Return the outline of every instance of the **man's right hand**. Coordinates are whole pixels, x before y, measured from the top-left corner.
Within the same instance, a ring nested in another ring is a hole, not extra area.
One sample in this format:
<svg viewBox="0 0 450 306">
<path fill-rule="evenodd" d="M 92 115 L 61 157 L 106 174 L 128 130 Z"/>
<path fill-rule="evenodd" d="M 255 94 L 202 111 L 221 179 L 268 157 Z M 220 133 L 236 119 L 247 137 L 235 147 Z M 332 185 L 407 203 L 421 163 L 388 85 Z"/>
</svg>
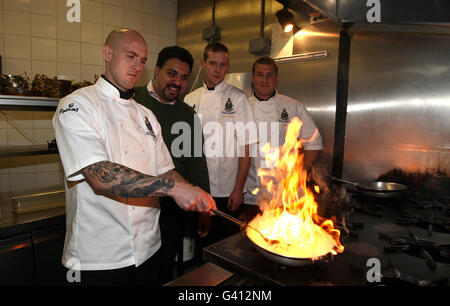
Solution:
<svg viewBox="0 0 450 306">
<path fill-rule="evenodd" d="M 212 196 L 200 188 L 192 185 L 177 181 L 174 187 L 169 191 L 169 196 L 173 197 L 178 206 L 184 210 L 191 211 L 195 211 L 212 214 L 211 209 L 217 209 L 216 204 Z"/>
</svg>

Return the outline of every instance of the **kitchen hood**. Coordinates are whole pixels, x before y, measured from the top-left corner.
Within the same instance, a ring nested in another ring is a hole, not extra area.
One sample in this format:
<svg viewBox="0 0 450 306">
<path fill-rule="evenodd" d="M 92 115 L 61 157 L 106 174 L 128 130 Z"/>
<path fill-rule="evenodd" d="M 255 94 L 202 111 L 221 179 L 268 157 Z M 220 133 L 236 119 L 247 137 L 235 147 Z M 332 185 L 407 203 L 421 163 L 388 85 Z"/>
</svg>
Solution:
<svg viewBox="0 0 450 306">
<path fill-rule="evenodd" d="M 446 0 L 349 0 L 276 0 L 281 4 L 295 11 L 301 7 L 306 3 L 313 8 L 335 22 L 340 24 L 351 23 L 373 23 L 396 24 L 437 24 L 450 25 L 450 1 Z"/>
</svg>

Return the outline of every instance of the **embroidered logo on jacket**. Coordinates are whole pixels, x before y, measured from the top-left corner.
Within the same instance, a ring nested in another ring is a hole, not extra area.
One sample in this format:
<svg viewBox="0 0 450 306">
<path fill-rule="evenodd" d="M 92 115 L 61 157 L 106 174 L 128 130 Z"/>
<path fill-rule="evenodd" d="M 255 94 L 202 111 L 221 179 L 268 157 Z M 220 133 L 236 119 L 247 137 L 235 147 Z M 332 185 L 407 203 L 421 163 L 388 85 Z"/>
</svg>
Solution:
<svg viewBox="0 0 450 306">
<path fill-rule="evenodd" d="M 79 108 L 74 108 L 74 103 L 71 103 L 71 105 L 70 103 L 66 109 L 60 109 L 59 114 L 63 114 L 63 113 L 71 111 L 78 112 Z"/>
<path fill-rule="evenodd" d="M 288 113 L 285 108 L 284 108 L 281 114 L 279 121 L 282 122 L 290 122 L 289 114 Z"/>
<path fill-rule="evenodd" d="M 228 98 L 227 102 L 225 104 L 224 111 L 223 109 L 222 114 L 229 115 L 235 114 L 235 112 L 233 104 L 230 98 Z"/>
<path fill-rule="evenodd" d="M 145 116 L 145 123 L 148 130 L 146 133 L 147 136 L 150 135 L 153 137 L 156 137 L 156 135 L 153 130 L 152 126 L 147 116 Z"/>
</svg>

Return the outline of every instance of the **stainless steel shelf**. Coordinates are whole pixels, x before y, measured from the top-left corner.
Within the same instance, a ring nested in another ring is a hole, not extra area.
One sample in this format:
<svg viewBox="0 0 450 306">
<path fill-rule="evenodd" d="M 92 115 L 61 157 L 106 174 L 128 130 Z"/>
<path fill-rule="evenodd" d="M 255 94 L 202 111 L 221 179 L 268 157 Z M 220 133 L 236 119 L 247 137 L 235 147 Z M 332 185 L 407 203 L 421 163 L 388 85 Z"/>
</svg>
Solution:
<svg viewBox="0 0 450 306">
<path fill-rule="evenodd" d="M 41 97 L 17 96 L 5 95 L 0 95 L 0 109 L 5 110 L 16 110 L 49 111 L 54 111 L 58 104 L 59 99 L 55 98 Z"/>
<path fill-rule="evenodd" d="M 48 145 L 30 145 L 28 146 L 16 146 L 0 147 L 0 158 L 11 157 L 29 156 L 38 155 L 53 154 L 57 154 L 59 153 L 57 148 L 48 148 Z"/>
<path fill-rule="evenodd" d="M 4 95 L 0 95 L 0 110 L 9 110 L 32 111 L 55 111 L 58 104 L 59 99 L 56 98 L 42 97 L 18 96 Z M 0 158 L 11 157 L 28 156 L 50 154 L 58 154 L 57 148 L 48 149 L 48 145 L 28 145 L 26 146 L 16 146 L 0 147 Z"/>
</svg>

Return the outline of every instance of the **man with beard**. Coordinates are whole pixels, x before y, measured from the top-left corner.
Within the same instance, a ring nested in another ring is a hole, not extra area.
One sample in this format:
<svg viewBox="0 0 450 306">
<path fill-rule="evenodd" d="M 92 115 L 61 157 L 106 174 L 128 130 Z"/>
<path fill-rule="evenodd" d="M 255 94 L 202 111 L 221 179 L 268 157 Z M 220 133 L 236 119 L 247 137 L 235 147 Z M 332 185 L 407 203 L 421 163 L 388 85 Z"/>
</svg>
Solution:
<svg viewBox="0 0 450 306">
<path fill-rule="evenodd" d="M 165 144 L 169 148 L 176 170 L 184 179 L 208 192 L 210 188 L 206 161 L 202 149 L 202 128 L 200 120 L 193 109 L 178 98 L 186 89 L 188 78 L 192 70 L 193 62 L 192 56 L 186 49 L 176 46 L 163 48 L 158 56 L 153 80 L 149 82 L 147 86 L 136 88 L 136 101 L 151 110 L 155 115 L 161 126 Z M 172 269 L 177 251 L 183 248 L 183 238 L 185 230 L 185 221 L 191 221 L 193 216 L 189 214 L 190 220 L 186 220 L 187 214 L 177 206 L 172 198 L 161 198 L 161 213 L 159 221 L 161 231 L 162 243 L 160 261 L 160 281 L 162 285 L 173 279 Z M 198 219 L 198 234 L 202 237 L 208 232 L 210 223 L 210 216 L 206 214 L 199 214 Z M 186 140 L 180 147 L 179 139 Z M 177 126 L 181 128 L 180 136 Z"/>
</svg>

